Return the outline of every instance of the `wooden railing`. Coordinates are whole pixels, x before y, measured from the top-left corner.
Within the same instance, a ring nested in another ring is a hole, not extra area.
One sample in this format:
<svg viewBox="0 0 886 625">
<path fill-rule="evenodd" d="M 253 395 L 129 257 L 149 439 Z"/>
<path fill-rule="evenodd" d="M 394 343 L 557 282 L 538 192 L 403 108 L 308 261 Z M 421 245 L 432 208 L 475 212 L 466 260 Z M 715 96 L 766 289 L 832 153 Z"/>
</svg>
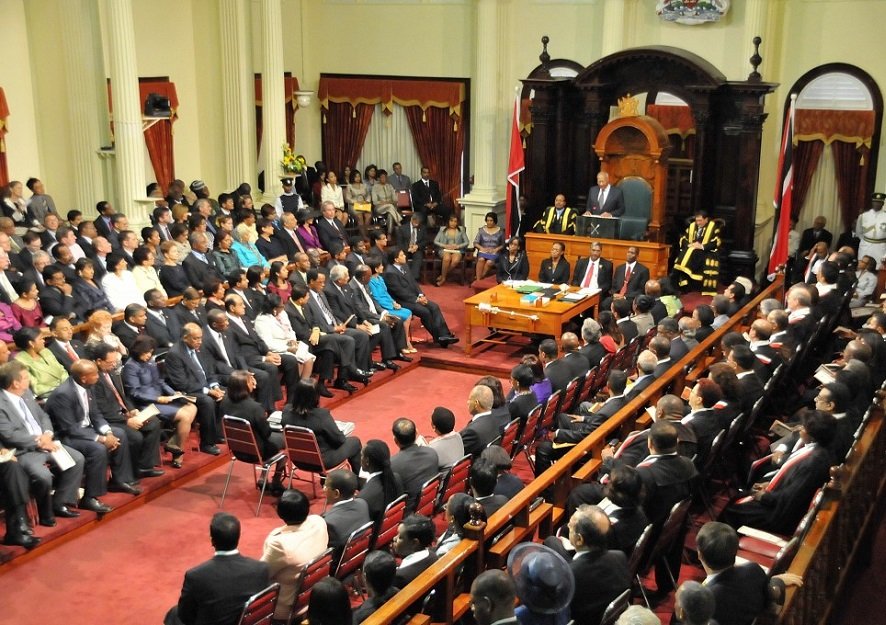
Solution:
<svg viewBox="0 0 886 625">
<path fill-rule="evenodd" d="M 883 498 L 886 485 L 886 434 L 884 430 L 884 409 L 879 400 L 872 408 L 871 415 L 861 435 L 850 452 L 845 463 L 832 473 L 834 477 L 825 489 L 826 502 L 816 516 L 788 571 L 801 576 L 804 581 L 803 587 L 790 587 L 778 622 L 788 625 L 824 625 L 831 620 L 832 610 L 845 590 L 848 577 L 854 563 L 869 556 L 882 514 Z"/>
<path fill-rule="evenodd" d="M 466 591 L 474 577 L 485 569 L 503 566 L 511 549 L 519 543 L 531 539 L 536 533 L 543 538 L 562 520 L 568 495 L 574 486 L 594 476 L 601 465 L 601 451 L 613 437 L 622 438 L 632 430 L 648 425 L 649 420 L 645 408 L 670 389 L 681 390 L 688 372 L 707 367 L 723 336 L 730 331 L 742 331 L 754 317 L 757 306 L 765 298 L 783 299 L 783 276 L 779 275 L 774 282 L 732 317 L 729 321 L 694 348 L 646 389 L 529 484 L 477 529 L 466 526 L 466 536 L 457 546 L 398 593 L 365 621 L 365 625 L 384 625 L 397 620 L 433 589 L 443 594 L 443 621 L 453 623 L 469 609 L 469 601 Z M 411 625 L 430 623 L 430 616 L 418 615 L 410 621 Z M 543 495 L 546 500 L 539 505 L 532 504 Z"/>
</svg>

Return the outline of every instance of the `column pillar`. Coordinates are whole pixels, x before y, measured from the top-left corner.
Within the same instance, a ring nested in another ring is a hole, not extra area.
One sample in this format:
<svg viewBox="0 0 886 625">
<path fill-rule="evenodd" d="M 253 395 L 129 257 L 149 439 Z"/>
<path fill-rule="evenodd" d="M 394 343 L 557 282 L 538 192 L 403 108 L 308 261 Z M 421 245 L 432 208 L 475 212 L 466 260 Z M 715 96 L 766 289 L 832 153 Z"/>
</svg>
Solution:
<svg viewBox="0 0 886 625">
<path fill-rule="evenodd" d="M 100 40 L 98 5 L 92 0 L 56 1 L 61 14 L 66 16 L 61 22 L 66 84 L 66 97 L 68 105 L 74 180 L 74 206 L 88 215 L 92 213 L 97 201 L 104 198 L 106 193 L 102 163 L 96 151 L 109 143 L 109 128 L 107 122 L 107 106 L 105 77 L 101 47 L 94 44 Z"/>
<path fill-rule="evenodd" d="M 262 48 L 262 98 L 263 132 L 262 136 L 263 150 L 264 190 L 263 201 L 270 203 L 283 191 L 279 181 L 281 148 L 286 139 L 284 91 L 284 75 L 282 55 L 283 43 L 281 0 L 261 0 L 261 12 L 263 41 Z"/>
<path fill-rule="evenodd" d="M 626 8 L 623 0 L 604 0 L 603 19 L 601 37 L 601 56 L 607 56 L 624 48 L 625 30 L 625 12 Z"/>
<path fill-rule="evenodd" d="M 249 182 L 254 188 L 256 180 L 256 148 L 254 83 L 251 59 L 252 55 L 249 37 L 250 23 L 250 6 L 245 0 L 220 0 L 220 20 L 222 83 L 225 158 L 223 189 L 233 189 L 243 182 Z"/>
<path fill-rule="evenodd" d="M 110 69 L 112 91 L 115 146 L 115 171 L 117 179 L 117 209 L 128 215 L 130 226 L 134 229 L 148 225 L 148 207 L 154 203 L 147 200 L 145 191 L 144 158 L 145 149 L 135 47 L 135 38 L 132 8 L 129 0 L 106 0 L 108 22 Z"/>
<path fill-rule="evenodd" d="M 495 170 L 501 148 L 497 143 L 497 124 L 510 122 L 510 116 L 504 122 L 501 112 L 505 107 L 499 92 L 499 74 L 501 6 L 499 0 L 477 0 L 476 53 L 476 80 L 472 81 L 474 101 L 472 121 L 472 156 L 474 184 L 469 193 L 459 200 L 464 210 L 464 224 L 468 232 L 474 232 L 484 224 L 483 216 L 490 211 L 498 212 L 502 218 L 504 214 L 504 198 L 497 188 L 504 185 L 504 180 L 497 184 Z"/>
</svg>

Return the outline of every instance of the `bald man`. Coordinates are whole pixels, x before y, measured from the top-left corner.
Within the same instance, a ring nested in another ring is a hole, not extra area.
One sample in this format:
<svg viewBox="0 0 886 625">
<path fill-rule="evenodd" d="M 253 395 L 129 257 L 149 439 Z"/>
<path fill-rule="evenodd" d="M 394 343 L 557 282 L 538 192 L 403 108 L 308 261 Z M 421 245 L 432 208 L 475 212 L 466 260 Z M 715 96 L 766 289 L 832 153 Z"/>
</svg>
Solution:
<svg viewBox="0 0 886 625">
<path fill-rule="evenodd" d="M 93 395 L 93 387 L 99 380 L 99 370 L 92 360 L 81 359 L 71 366 L 70 377 L 51 393 L 45 407 L 63 443 L 81 452 L 85 458 L 85 491 L 79 507 L 102 514 L 111 511 L 110 507 L 99 501 L 99 497 L 110 491 L 139 495 L 141 491 L 135 484 L 129 444 L 125 430 L 116 426 L 111 426 L 101 415 Z M 107 484 L 106 475 L 109 464 L 111 469 L 111 481 Z"/>
</svg>

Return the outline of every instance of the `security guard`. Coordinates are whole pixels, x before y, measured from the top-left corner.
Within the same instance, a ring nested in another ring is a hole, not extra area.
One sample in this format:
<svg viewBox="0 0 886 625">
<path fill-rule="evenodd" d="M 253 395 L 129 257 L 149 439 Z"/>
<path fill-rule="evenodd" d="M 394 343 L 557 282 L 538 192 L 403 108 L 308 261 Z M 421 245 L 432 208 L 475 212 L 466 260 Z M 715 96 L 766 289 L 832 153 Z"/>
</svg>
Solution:
<svg viewBox="0 0 886 625">
<path fill-rule="evenodd" d="M 858 254 L 859 259 L 868 254 L 877 261 L 877 267 L 881 266 L 886 253 L 886 211 L 883 211 L 884 201 L 886 201 L 886 193 L 877 192 L 872 195 L 870 209 L 859 216 L 856 227 L 856 233 L 860 239 Z"/>
</svg>

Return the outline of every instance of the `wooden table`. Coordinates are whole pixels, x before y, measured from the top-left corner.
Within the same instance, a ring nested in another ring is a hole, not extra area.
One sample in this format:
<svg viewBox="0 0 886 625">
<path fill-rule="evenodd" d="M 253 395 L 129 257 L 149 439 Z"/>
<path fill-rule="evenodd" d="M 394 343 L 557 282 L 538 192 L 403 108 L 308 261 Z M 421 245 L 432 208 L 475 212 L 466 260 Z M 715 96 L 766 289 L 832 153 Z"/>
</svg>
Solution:
<svg viewBox="0 0 886 625">
<path fill-rule="evenodd" d="M 601 244 L 603 257 L 613 262 L 613 267 L 617 267 L 625 262 L 627 248 L 633 246 L 638 248 L 638 261 L 649 269 L 651 279 L 667 275 L 670 249 L 669 244 L 641 241 L 606 239 L 596 239 L 585 237 L 536 233 L 527 233 L 525 237 L 525 246 L 530 265 L 529 279 L 537 279 L 542 259 L 550 258 L 551 244 L 556 241 L 563 242 L 566 247 L 565 254 L 566 260 L 570 262 L 571 272 L 575 269 L 576 262 L 579 258 L 589 256 L 590 244 L 595 241 Z"/>
<path fill-rule="evenodd" d="M 563 324 L 582 313 L 599 305 L 599 294 L 595 294 L 576 302 L 552 299 L 548 305 L 539 307 L 521 304 L 520 299 L 524 295 L 505 285 L 497 285 L 464 300 L 465 312 L 465 353 L 470 356 L 473 345 L 472 330 L 475 325 L 484 328 L 496 328 L 497 333 L 524 334 L 540 334 L 552 336 L 559 342 Z M 490 311 L 483 311 L 478 308 L 481 303 L 500 309 L 497 314 Z M 503 343 L 501 339 L 494 339 L 487 335 L 475 342 Z M 538 318 L 534 320 L 522 315 L 533 315 Z M 571 287 L 570 292 L 579 291 L 577 287 Z M 521 313 L 511 316 L 510 312 Z"/>
</svg>

